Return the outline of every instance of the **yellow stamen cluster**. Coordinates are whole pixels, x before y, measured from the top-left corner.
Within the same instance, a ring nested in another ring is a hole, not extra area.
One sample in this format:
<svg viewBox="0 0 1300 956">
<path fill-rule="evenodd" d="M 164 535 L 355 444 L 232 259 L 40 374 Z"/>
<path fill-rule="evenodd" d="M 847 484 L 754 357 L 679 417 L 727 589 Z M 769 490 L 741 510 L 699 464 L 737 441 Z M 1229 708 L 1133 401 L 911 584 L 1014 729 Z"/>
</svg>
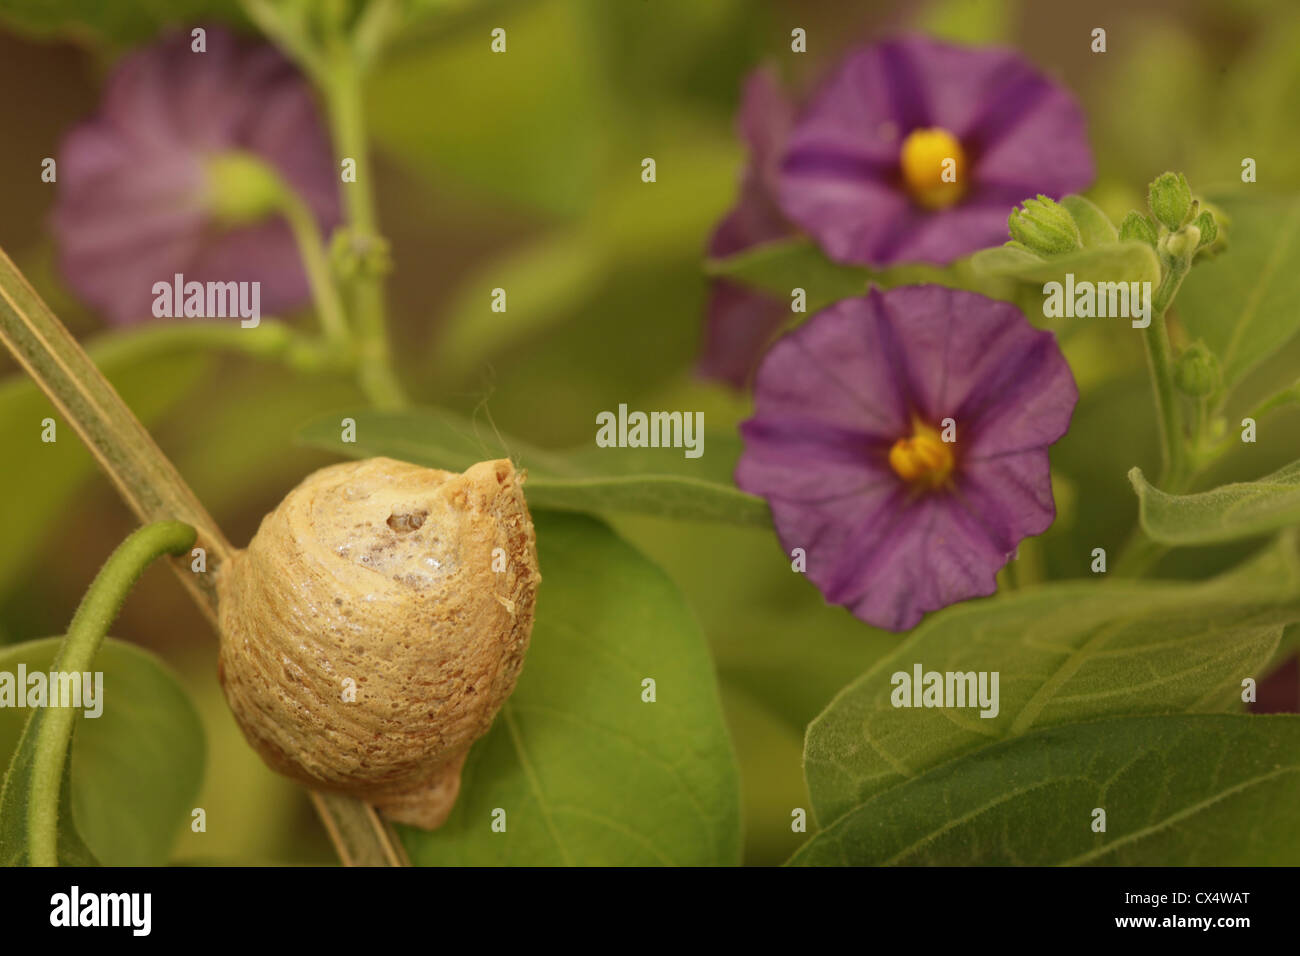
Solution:
<svg viewBox="0 0 1300 956">
<path fill-rule="evenodd" d="M 955 462 L 951 446 L 943 441 L 935 430 L 921 423 L 915 423 L 913 436 L 897 440 L 889 452 L 889 464 L 897 475 L 910 484 L 924 488 L 937 488 L 947 482 L 953 470 Z"/>
<path fill-rule="evenodd" d="M 915 202 L 926 209 L 944 209 L 958 202 L 965 191 L 966 159 L 961 145 L 951 133 L 941 128 L 923 128 L 914 130 L 904 139 L 900 152 L 900 165 L 905 186 Z"/>
</svg>

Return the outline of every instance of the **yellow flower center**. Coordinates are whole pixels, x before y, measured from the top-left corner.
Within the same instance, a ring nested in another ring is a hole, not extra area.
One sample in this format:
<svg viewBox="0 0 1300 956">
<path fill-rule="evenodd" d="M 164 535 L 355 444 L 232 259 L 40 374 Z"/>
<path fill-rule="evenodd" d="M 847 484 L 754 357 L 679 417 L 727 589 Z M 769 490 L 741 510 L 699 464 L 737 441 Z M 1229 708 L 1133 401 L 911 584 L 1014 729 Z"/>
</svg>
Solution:
<svg viewBox="0 0 1300 956">
<path fill-rule="evenodd" d="M 942 441 L 938 432 L 926 425 L 916 422 L 913 437 L 898 439 L 889 452 L 889 464 L 897 475 L 910 484 L 925 488 L 936 488 L 946 483 L 954 467 L 954 456 L 949 444 Z"/>
<path fill-rule="evenodd" d="M 963 149 L 957 139 L 946 130 L 939 128 L 914 129 L 904 140 L 900 152 L 900 165 L 907 190 L 917 204 L 927 209 L 944 209 L 958 202 L 965 191 L 966 161 Z"/>
</svg>

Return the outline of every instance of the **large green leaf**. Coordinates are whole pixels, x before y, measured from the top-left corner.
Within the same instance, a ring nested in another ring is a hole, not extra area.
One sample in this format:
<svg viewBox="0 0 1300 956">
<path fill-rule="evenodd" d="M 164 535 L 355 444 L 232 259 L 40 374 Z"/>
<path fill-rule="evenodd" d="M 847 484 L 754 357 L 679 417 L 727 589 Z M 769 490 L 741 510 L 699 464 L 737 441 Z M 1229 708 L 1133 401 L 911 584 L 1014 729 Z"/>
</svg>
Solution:
<svg viewBox="0 0 1300 956">
<path fill-rule="evenodd" d="M 170 671 L 154 655 L 122 642 L 106 639 L 95 659 L 94 670 L 103 672 L 103 708 L 99 718 L 77 717 L 71 760 L 66 764 L 65 798 L 70 803 L 60 811 L 60 857 L 69 863 L 87 862 L 84 857 L 66 852 L 77 847 L 77 832 L 96 860 L 109 866 L 161 865 L 167 862 L 170 847 L 190 814 L 203 772 L 205 749 L 202 725 L 191 701 Z M 6 783 L 4 813 L 0 815 L 0 863 L 21 859 L 26 806 L 24 782 L 11 771 Z M 62 638 L 48 638 L 0 648 L 0 671 L 15 673 L 21 662 L 29 673 L 49 670 Z M 49 710 L 0 708 L 0 759 L 8 766 L 28 716 L 40 721 Z"/>
<path fill-rule="evenodd" d="M 213 20 L 243 22 L 238 0 L 131 0 L 127 2 L 107 0 L 6 0 L 0 7 L 0 20 L 12 27 L 38 35 L 55 35 L 101 39 L 121 43 L 133 43 L 150 39 L 164 27 L 209 22 Z"/>
<path fill-rule="evenodd" d="M 1221 358 L 1225 385 L 1231 386 L 1300 331 L 1300 266 L 1300 196 L 1246 198 L 1240 196 L 1216 198 L 1215 202 L 1230 217 L 1227 251 L 1210 261 L 1196 264 L 1185 280 L 1176 300 L 1176 308 L 1192 339 L 1201 338 Z"/>
<path fill-rule="evenodd" d="M 480 460 L 509 456 L 529 471 L 525 489 L 531 507 L 578 511 L 623 511 L 668 517 L 762 525 L 770 519 L 763 500 L 738 490 L 730 478 L 741 447 L 734 432 L 705 431 L 702 457 L 686 459 L 681 448 L 600 448 L 593 445 L 565 454 L 532 448 L 522 441 L 501 435 L 488 421 L 478 424 L 442 410 L 420 409 L 397 412 L 365 410 L 343 412 L 315 421 L 301 430 L 300 439 L 307 444 L 357 458 L 387 456 L 431 467 L 459 471 Z M 356 442 L 343 442 L 340 424 L 345 416 L 356 421 Z"/>
<path fill-rule="evenodd" d="M 997 600 L 960 605 L 928 620 L 908 640 L 843 690 L 808 728 L 804 767 L 818 821 L 827 825 L 874 794 L 967 753 L 1043 727 L 1115 715 L 1225 711 L 1239 704 L 1241 678 L 1259 675 L 1275 653 L 1286 624 L 1300 619 L 1300 576 L 1293 542 L 1287 541 L 1231 573 L 1203 584 L 1082 582 L 1050 585 Z M 917 663 L 926 671 L 999 673 L 999 712 L 984 719 L 977 709 L 897 708 L 891 703 L 892 674 L 912 674 Z"/>
<path fill-rule="evenodd" d="M 435 832 L 400 828 L 413 863 L 425 865 L 553 865 L 736 864 L 740 849 L 739 788 L 734 756 L 723 721 L 710 657 L 701 631 L 673 585 L 661 571 L 598 522 L 581 516 L 534 514 L 542 576 L 534 633 L 520 681 L 487 736 L 474 746 L 464 770 L 460 795 L 449 820 Z M 642 680 L 656 681 L 656 702 L 642 702 Z M 493 810 L 505 810 L 506 833 L 492 831 Z"/>
<path fill-rule="evenodd" d="M 796 864 L 1013 865 L 1088 864 L 1125 865 L 1293 865 L 1300 852 L 1300 716 L 1183 716 L 1128 717 L 1067 725 L 1001 741 L 866 798 L 811 839 L 791 860 Z M 1105 832 L 1093 832 L 1094 809 L 1105 810 Z"/>
<path fill-rule="evenodd" d="M 1129 471 L 1129 478 L 1139 499 L 1142 528 L 1153 540 L 1172 545 L 1194 545 L 1209 544 L 1269 533 L 1300 523 L 1300 462 L 1295 462 L 1258 480 L 1230 484 L 1195 494 L 1173 495 L 1163 492 L 1148 482 L 1139 467 Z"/>
</svg>

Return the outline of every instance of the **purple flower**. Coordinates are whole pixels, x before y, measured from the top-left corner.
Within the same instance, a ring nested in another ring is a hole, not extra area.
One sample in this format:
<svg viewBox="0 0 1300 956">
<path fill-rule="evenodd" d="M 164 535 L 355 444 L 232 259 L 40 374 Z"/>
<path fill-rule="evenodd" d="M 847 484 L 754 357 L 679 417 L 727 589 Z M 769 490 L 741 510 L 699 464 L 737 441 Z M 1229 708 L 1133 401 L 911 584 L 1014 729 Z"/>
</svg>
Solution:
<svg viewBox="0 0 1300 956">
<path fill-rule="evenodd" d="M 749 160 L 736 204 L 717 226 L 709 242 L 708 253 L 713 259 L 732 255 L 758 244 L 792 235 L 796 230 L 782 214 L 775 200 L 782 151 L 793 120 L 794 108 L 771 69 L 755 70 L 746 80 L 737 124 L 739 133 L 749 149 Z M 752 373 L 766 345 L 790 315 L 789 302 L 725 280 L 714 280 L 711 284 L 704 352 L 699 365 L 701 375 L 742 387 Z"/>
<path fill-rule="evenodd" d="M 1010 50 L 961 48 L 918 36 L 876 44 L 846 59 L 803 112 L 790 135 L 781 170 L 778 199 L 785 214 L 819 242 L 831 259 L 880 267 L 902 262 L 945 263 L 1006 239 L 1008 211 L 1025 197 L 1042 193 L 1054 198 L 1086 188 L 1095 176 L 1082 113 L 1072 97 Z"/>
<path fill-rule="evenodd" d="M 339 221 L 336 174 L 329 142 L 321 126 L 309 87 L 292 65 L 268 44 L 242 40 L 217 27 L 206 29 L 206 52 L 192 52 L 188 33 L 173 34 L 124 58 L 107 81 L 100 113 L 68 134 L 58 155 L 59 191 L 53 222 L 63 272 L 75 293 L 119 325 L 150 318 L 154 283 L 182 273 L 187 281 L 260 281 L 262 310 L 283 311 L 306 302 L 310 292 L 289 227 L 279 218 L 232 226 L 218 215 L 207 164 L 212 158 L 237 152 L 252 154 L 270 165 L 301 194 L 325 231 Z"/>
<path fill-rule="evenodd" d="M 1015 307 L 969 292 L 936 286 L 911 286 L 840 301 L 776 343 L 760 365 L 755 384 L 756 414 L 741 426 L 746 448 L 736 470 L 737 485 L 768 500 L 784 550 L 805 549 L 808 575 L 829 602 L 844 605 L 864 621 L 893 631 L 910 629 L 926 612 L 995 591 L 995 577 L 1024 537 L 1043 533 L 1055 518 L 1047 447 L 1065 434 L 1077 397 L 1075 382 L 1051 332 L 1034 330 Z"/>
</svg>

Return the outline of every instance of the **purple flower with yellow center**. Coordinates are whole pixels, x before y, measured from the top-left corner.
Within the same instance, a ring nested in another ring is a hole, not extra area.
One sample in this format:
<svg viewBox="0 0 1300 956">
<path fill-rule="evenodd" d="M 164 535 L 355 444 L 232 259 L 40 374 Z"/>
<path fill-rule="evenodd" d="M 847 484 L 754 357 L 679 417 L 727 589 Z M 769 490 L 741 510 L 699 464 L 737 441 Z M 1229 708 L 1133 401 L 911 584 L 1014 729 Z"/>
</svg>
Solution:
<svg viewBox="0 0 1300 956">
<path fill-rule="evenodd" d="M 740 426 L 746 447 L 735 472 L 738 486 L 767 499 L 785 552 L 804 549 L 807 575 L 830 603 L 844 605 L 865 622 L 894 631 L 911 629 L 927 612 L 996 590 L 995 577 L 1025 537 L 1043 533 L 1055 519 L 1047 448 L 1066 432 L 1078 396 L 1074 380 L 1052 333 L 1034 329 L 1014 306 L 973 293 L 936 286 L 911 286 L 840 301 L 778 341 L 766 355 L 755 378 L 755 415 Z"/>
<path fill-rule="evenodd" d="M 339 222 L 337 179 L 330 147 L 308 85 L 295 68 L 269 44 L 243 40 L 217 27 L 206 29 L 206 52 L 193 52 L 189 33 L 176 33 L 125 57 L 108 78 L 99 114 L 70 132 L 58 155 L 58 195 L 53 220 L 62 272 L 75 292 L 118 325 L 151 317 L 155 283 L 183 274 L 186 282 L 260 281 L 261 309 L 281 311 L 309 301 L 309 288 L 293 236 L 285 222 L 274 216 L 280 182 L 295 189 L 324 231 Z"/>
<path fill-rule="evenodd" d="M 1053 198 L 1085 189 L 1095 176 L 1082 112 L 1072 96 L 1010 50 L 958 47 L 920 36 L 879 43 L 847 58 L 808 105 L 789 136 L 781 169 L 779 200 L 785 215 L 815 238 L 830 257 L 841 262 L 877 266 L 908 262 L 943 264 L 1005 240 L 1007 212 L 1025 197 L 1041 193 Z"/>
</svg>

